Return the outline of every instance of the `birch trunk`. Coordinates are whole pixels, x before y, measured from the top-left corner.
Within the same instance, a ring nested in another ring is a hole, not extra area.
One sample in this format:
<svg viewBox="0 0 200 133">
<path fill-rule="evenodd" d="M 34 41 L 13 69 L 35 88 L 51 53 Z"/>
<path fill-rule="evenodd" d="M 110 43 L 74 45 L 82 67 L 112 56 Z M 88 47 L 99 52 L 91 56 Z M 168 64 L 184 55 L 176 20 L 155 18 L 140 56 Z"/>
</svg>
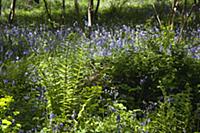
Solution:
<svg viewBox="0 0 200 133">
<path fill-rule="evenodd" d="M 16 4 L 16 0 L 13 0 L 10 7 L 10 13 L 8 18 L 8 22 L 11 23 L 13 22 L 15 15 L 15 10 Z"/>
<path fill-rule="evenodd" d="M 88 27 L 91 28 L 93 23 L 93 9 L 94 3 L 93 5 L 93 0 L 89 0 L 88 3 Z"/>
</svg>

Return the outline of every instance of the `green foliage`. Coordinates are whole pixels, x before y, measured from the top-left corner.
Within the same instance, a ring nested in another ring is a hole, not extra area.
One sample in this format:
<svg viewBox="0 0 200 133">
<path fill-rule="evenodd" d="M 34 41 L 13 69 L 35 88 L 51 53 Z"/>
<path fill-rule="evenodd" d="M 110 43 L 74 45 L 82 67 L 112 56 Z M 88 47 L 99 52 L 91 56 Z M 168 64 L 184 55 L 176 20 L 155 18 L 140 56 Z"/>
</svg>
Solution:
<svg viewBox="0 0 200 133">
<path fill-rule="evenodd" d="M 146 125 L 144 125 L 145 130 L 152 132 L 192 132 L 192 124 L 193 126 L 192 119 L 192 106 L 190 98 L 190 94 L 191 88 L 187 88 L 187 91 L 182 92 L 174 95 L 166 95 L 165 91 L 164 93 L 164 101 L 159 103 L 160 104 L 156 111 L 152 113 L 150 113 L 148 117 L 152 120 Z M 164 86 L 160 85 L 161 88 L 164 92 Z"/>
<path fill-rule="evenodd" d="M 17 116 L 19 113 L 18 111 L 11 112 L 12 110 L 10 108 L 10 104 L 15 101 L 14 100 L 11 96 L 6 96 L 2 98 L 0 98 L 0 132 L 17 132 L 21 127 L 22 126 L 18 123 L 13 122 L 16 120 L 13 117 Z"/>
<path fill-rule="evenodd" d="M 46 123 L 48 128 L 52 127 L 54 125 L 61 123 L 65 123 L 67 129 L 72 131 L 70 125 L 74 123 L 74 130 L 79 121 L 80 121 L 86 117 L 85 112 L 95 112 L 96 108 L 98 105 L 98 101 L 96 100 L 102 92 L 101 86 L 86 86 L 88 81 L 89 76 L 94 72 L 89 66 L 90 60 L 88 54 L 84 51 L 88 48 L 84 47 L 76 46 L 76 34 L 72 34 L 67 38 L 73 42 L 70 44 L 66 44 L 61 47 L 57 47 L 57 50 L 53 52 L 47 53 L 39 57 L 41 59 L 36 62 L 39 75 L 41 79 L 39 83 L 47 89 L 45 95 L 48 101 L 47 106 L 48 115 L 55 115 L 55 118 L 49 118 L 47 115 L 46 117 L 49 121 Z M 90 108 L 89 110 L 85 108 Z"/>
<path fill-rule="evenodd" d="M 141 112 L 141 110 L 135 110 L 131 111 L 131 110 L 128 111 L 124 105 L 119 103 L 115 103 L 111 106 L 109 106 L 109 110 L 110 110 L 107 115 L 102 118 L 103 117 L 98 116 L 94 116 L 87 118 L 87 120 L 82 122 L 79 127 L 77 132 L 81 132 L 79 133 L 86 132 L 101 132 L 99 133 L 108 132 L 110 133 L 115 132 L 125 132 L 138 131 L 139 125 L 139 121 L 137 121 L 136 117 L 136 113 L 139 112 Z"/>
<path fill-rule="evenodd" d="M 177 42 L 174 38 L 174 33 L 169 31 L 165 29 L 161 34 L 162 37 L 155 39 L 148 39 L 139 43 L 137 51 L 133 50 L 126 51 L 128 50 L 123 51 L 112 61 L 114 66 L 110 74 L 112 75 L 112 81 L 116 88 L 119 92 L 119 99 L 125 104 L 128 109 L 141 108 L 145 108 L 149 111 L 146 120 L 152 122 L 146 122 L 144 127 L 145 131 L 156 132 L 177 132 L 175 131 L 183 132 L 181 131 L 191 132 L 192 128 L 197 128 L 199 125 L 192 125 L 197 121 L 194 115 L 192 110 L 198 110 L 197 107 L 200 104 L 197 101 L 197 94 L 199 97 L 199 76 L 196 75 L 200 73 L 199 72 L 200 62 L 188 56 L 186 49 L 189 45 L 185 42 Z M 173 103 L 170 103 L 170 99 L 173 99 Z M 160 101 L 159 104 L 156 102 Z"/>
<path fill-rule="evenodd" d="M 178 32 L 171 31 L 169 27 L 160 27 L 160 29 L 154 27 L 149 30 L 144 30 L 142 26 L 136 26 L 136 30 L 124 25 L 119 29 L 115 29 L 107 32 L 105 27 L 98 29 L 91 33 L 91 39 L 73 32 L 80 29 L 66 30 L 56 30 L 46 31 L 45 27 L 41 27 L 33 31 L 29 31 L 24 28 L 18 32 L 18 28 L 9 29 L 1 34 L 0 49 L 0 124 L 0 132 L 16 132 L 20 129 L 25 132 L 42 132 L 46 133 L 63 132 L 81 133 L 88 132 L 100 132 L 104 133 L 123 132 L 127 133 L 134 132 L 188 132 L 199 131 L 200 115 L 200 62 L 190 51 L 193 46 L 197 46 L 198 51 L 198 37 L 192 37 L 180 36 Z M 130 19 L 124 15 L 134 17 L 127 13 L 133 11 L 136 15 L 135 19 L 140 18 L 139 11 L 145 11 L 140 15 L 148 13 L 149 8 L 133 8 L 123 8 L 123 1 L 119 0 L 112 3 L 111 14 L 108 19 L 117 14 L 116 18 L 122 16 L 128 20 Z M 24 11 L 18 12 L 23 16 Z"/>
</svg>

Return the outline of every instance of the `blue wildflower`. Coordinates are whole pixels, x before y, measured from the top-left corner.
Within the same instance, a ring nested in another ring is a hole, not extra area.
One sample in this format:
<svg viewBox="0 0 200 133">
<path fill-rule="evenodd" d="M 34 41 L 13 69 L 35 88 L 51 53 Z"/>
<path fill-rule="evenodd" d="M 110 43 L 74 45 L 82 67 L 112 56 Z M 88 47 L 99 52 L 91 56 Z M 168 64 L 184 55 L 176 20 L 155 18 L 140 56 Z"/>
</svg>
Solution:
<svg viewBox="0 0 200 133">
<path fill-rule="evenodd" d="M 118 123 L 119 123 L 121 119 L 120 114 L 118 114 L 116 119 Z"/>
<path fill-rule="evenodd" d="M 168 99 L 167 97 L 167 102 L 171 103 L 174 102 L 174 98 L 170 97 Z"/>
<path fill-rule="evenodd" d="M 50 119 L 51 119 L 55 118 L 55 114 L 51 113 L 50 114 Z"/>
<path fill-rule="evenodd" d="M 63 123 L 60 123 L 60 124 L 61 129 L 64 125 Z"/>
<path fill-rule="evenodd" d="M 18 133 L 24 133 L 24 131 L 20 129 Z"/>
<path fill-rule="evenodd" d="M 23 55 L 28 55 L 29 54 L 29 50 L 24 50 L 23 53 Z"/>
<path fill-rule="evenodd" d="M 112 112 L 116 112 L 117 110 L 113 107 L 110 108 Z"/>
<path fill-rule="evenodd" d="M 27 100 L 31 97 L 28 96 L 24 96 L 24 99 Z"/>
<path fill-rule="evenodd" d="M 6 54 L 7 58 L 6 56 L 6 59 L 10 58 L 13 54 L 13 51 L 7 51 Z"/>
<path fill-rule="evenodd" d="M 72 119 L 75 119 L 76 115 L 76 112 L 74 110 L 73 113 L 71 116 Z"/>
<path fill-rule="evenodd" d="M 4 79 L 3 80 L 4 84 L 7 84 L 9 81 L 10 80 Z"/>
<path fill-rule="evenodd" d="M 146 121 L 142 122 L 139 124 L 142 126 L 146 126 L 147 122 L 146 124 Z"/>
</svg>

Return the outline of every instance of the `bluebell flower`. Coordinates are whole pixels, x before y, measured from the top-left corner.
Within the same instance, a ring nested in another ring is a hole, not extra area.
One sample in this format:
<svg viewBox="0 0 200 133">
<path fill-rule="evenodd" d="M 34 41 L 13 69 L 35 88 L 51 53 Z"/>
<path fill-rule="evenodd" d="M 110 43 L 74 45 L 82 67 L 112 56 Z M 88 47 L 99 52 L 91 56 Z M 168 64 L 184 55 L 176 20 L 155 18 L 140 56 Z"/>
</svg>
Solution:
<svg viewBox="0 0 200 133">
<path fill-rule="evenodd" d="M 144 85 L 142 84 L 146 81 L 144 79 L 140 79 L 140 85 Z"/>
<path fill-rule="evenodd" d="M 73 113 L 71 116 L 72 119 L 75 119 L 76 115 L 76 112 L 74 110 Z"/>
<path fill-rule="evenodd" d="M 20 60 L 19 59 L 19 56 L 16 56 L 16 61 Z"/>
<path fill-rule="evenodd" d="M 10 81 L 8 79 L 3 79 L 4 84 L 6 84 Z"/>
<path fill-rule="evenodd" d="M 174 98 L 170 97 L 168 99 L 167 97 L 167 102 L 171 103 L 174 102 Z"/>
<path fill-rule="evenodd" d="M 118 123 L 119 123 L 121 119 L 120 114 L 118 114 L 116 119 Z"/>
<path fill-rule="evenodd" d="M 55 118 L 55 114 L 54 113 L 50 113 L 50 119 L 51 119 Z"/>
<path fill-rule="evenodd" d="M 12 119 L 12 124 L 14 125 L 16 121 L 14 120 L 16 119 Z"/>
<path fill-rule="evenodd" d="M 23 53 L 23 55 L 28 55 L 29 54 L 29 50 L 24 50 Z"/>
<path fill-rule="evenodd" d="M 6 54 L 7 58 L 5 59 L 9 59 L 13 54 L 13 51 L 7 51 Z"/>
<path fill-rule="evenodd" d="M 147 122 L 146 124 L 146 121 L 142 122 L 139 124 L 142 126 L 146 126 Z"/>
<path fill-rule="evenodd" d="M 101 46 L 105 43 L 102 41 L 104 40 L 100 39 L 98 41 L 97 39 L 96 45 Z"/>
<path fill-rule="evenodd" d="M 36 77 L 32 77 L 32 82 L 37 82 L 38 81 Z"/>
<path fill-rule="evenodd" d="M 162 45 L 160 45 L 159 50 L 159 52 L 163 52 L 163 48 L 164 49 Z"/>
<path fill-rule="evenodd" d="M 184 127 L 183 129 L 183 133 L 187 133 L 186 129 Z"/>
<path fill-rule="evenodd" d="M 112 112 L 116 112 L 117 110 L 113 107 L 110 108 Z"/>
<path fill-rule="evenodd" d="M 32 127 L 31 132 L 37 132 L 37 128 L 33 128 Z"/>
<path fill-rule="evenodd" d="M 24 133 L 24 131 L 20 129 L 18 133 Z"/>
<path fill-rule="evenodd" d="M 3 52 L 3 46 L 0 46 L 0 53 Z"/>
<path fill-rule="evenodd" d="M 151 121 L 151 119 L 149 117 L 147 120 L 147 123 L 150 123 Z"/>
<path fill-rule="evenodd" d="M 118 44 L 116 45 L 120 48 L 124 47 L 123 46 L 123 43 L 121 38 L 119 38 L 116 43 Z"/>
<path fill-rule="evenodd" d="M 114 95 L 114 99 L 116 99 L 119 94 L 119 92 L 115 92 Z"/>
<path fill-rule="evenodd" d="M 200 55 L 193 55 L 192 58 L 196 59 L 200 59 Z"/>
<path fill-rule="evenodd" d="M 25 101 L 26 100 L 30 99 L 30 97 L 28 96 L 24 96 Z"/>
<path fill-rule="evenodd" d="M 61 129 L 64 125 L 63 123 L 60 123 L 60 124 Z"/>
<path fill-rule="evenodd" d="M 56 132 L 59 130 L 58 127 L 58 125 L 55 125 L 55 127 L 53 127 L 53 131 Z"/>
<path fill-rule="evenodd" d="M 40 90 L 43 88 L 39 87 L 34 88 L 38 91 L 42 91 Z"/>
<path fill-rule="evenodd" d="M 19 40 L 21 41 L 18 41 L 19 46 L 20 45 L 23 45 L 23 41 Z"/>
</svg>

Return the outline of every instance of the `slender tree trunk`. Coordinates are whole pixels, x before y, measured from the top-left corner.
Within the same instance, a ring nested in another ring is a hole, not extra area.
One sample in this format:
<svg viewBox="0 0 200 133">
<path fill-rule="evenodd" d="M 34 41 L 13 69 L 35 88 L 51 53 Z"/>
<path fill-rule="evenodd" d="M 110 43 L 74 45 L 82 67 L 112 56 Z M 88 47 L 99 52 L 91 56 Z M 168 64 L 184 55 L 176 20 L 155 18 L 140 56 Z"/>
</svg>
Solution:
<svg viewBox="0 0 200 133">
<path fill-rule="evenodd" d="M 177 9 L 179 2 L 178 0 L 174 0 L 172 4 L 172 12 L 170 20 L 170 23 L 171 31 L 174 27 L 174 22 L 177 10 Z"/>
<path fill-rule="evenodd" d="M 0 15 L 1 17 L 1 13 L 2 5 L 2 0 L 0 0 Z"/>
<path fill-rule="evenodd" d="M 48 16 L 48 18 L 52 23 L 52 19 L 49 9 L 48 4 L 46 0 L 43 0 L 43 1 L 45 5 L 45 9 Z"/>
<path fill-rule="evenodd" d="M 184 15 L 186 15 L 187 11 L 187 0 L 184 0 L 184 5 L 183 12 L 184 10 Z"/>
<path fill-rule="evenodd" d="M 181 16 L 182 14 L 181 18 L 182 16 L 182 26 L 184 22 L 187 15 L 187 0 L 184 0 L 182 12 Z"/>
<path fill-rule="evenodd" d="M 94 5 L 93 0 L 88 0 L 88 27 L 92 27 L 94 17 L 93 19 L 93 16 L 94 14 L 93 9 Z"/>
<path fill-rule="evenodd" d="M 187 14 L 189 15 L 185 15 L 185 18 L 181 28 L 180 33 L 178 40 L 178 43 L 182 38 L 183 34 L 183 30 L 184 30 L 186 26 L 187 28 L 187 25 L 189 18 L 191 15 L 195 7 L 194 3 L 192 6 L 193 7 L 191 7 L 189 12 Z"/>
<path fill-rule="evenodd" d="M 94 16 L 93 7 L 94 5 L 93 0 L 88 0 L 88 25 L 89 31 L 89 35 L 88 35 L 90 39 L 91 30 L 92 32 L 92 27 L 94 19 L 93 16 L 94 18 L 93 14 Z"/>
<path fill-rule="evenodd" d="M 9 23 L 12 23 L 14 19 L 15 15 L 15 10 L 16 4 L 16 0 L 13 0 L 11 4 L 9 18 L 8 19 Z"/>
<path fill-rule="evenodd" d="M 78 0 L 74 0 L 74 3 L 77 16 L 79 26 L 82 30 L 83 31 L 84 31 L 84 27 L 81 19 L 80 13 Z"/>
<path fill-rule="evenodd" d="M 98 11 L 100 4 L 100 0 L 98 0 L 97 3 L 95 11 L 94 16 L 95 21 L 98 20 Z"/>
<path fill-rule="evenodd" d="M 194 0 L 194 7 L 195 5 L 194 10 L 194 22 L 196 23 L 200 23 L 200 17 L 199 13 L 200 5 L 200 0 L 196 1 L 198 0 Z M 198 26 L 195 27 L 198 29 Z"/>
<path fill-rule="evenodd" d="M 157 20 L 160 27 L 162 26 L 161 20 L 156 8 L 154 3 L 153 2 L 152 6 L 154 10 L 156 19 Z"/>
<path fill-rule="evenodd" d="M 63 25 L 66 17 L 66 5 L 65 0 L 62 0 L 62 15 Z"/>
<path fill-rule="evenodd" d="M 195 5 L 200 4 L 200 0 L 194 0 L 194 3 Z"/>
</svg>

